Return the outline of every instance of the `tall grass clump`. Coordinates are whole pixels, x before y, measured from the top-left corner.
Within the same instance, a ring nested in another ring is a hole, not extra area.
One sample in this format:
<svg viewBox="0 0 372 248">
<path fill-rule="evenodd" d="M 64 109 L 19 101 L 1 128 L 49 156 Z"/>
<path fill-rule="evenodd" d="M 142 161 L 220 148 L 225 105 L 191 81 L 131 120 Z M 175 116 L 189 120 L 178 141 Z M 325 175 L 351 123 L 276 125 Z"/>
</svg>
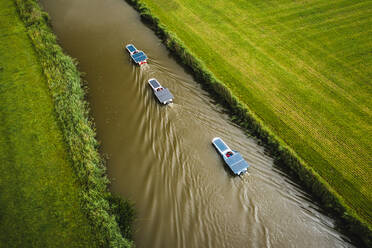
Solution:
<svg viewBox="0 0 372 248">
<path fill-rule="evenodd" d="M 86 214 L 95 233 L 99 247 L 132 247 L 133 243 L 127 238 L 131 237 L 130 227 L 133 214 L 133 207 L 118 200 L 114 201 L 111 207 L 109 201 L 112 197 L 107 187 L 109 182 L 106 176 L 105 167 L 98 151 L 98 144 L 92 122 L 89 117 L 88 103 L 84 100 L 85 94 L 79 72 L 76 67 L 76 62 L 68 56 L 64 54 L 50 28 L 48 14 L 41 10 L 36 0 L 15 0 L 21 17 L 27 29 L 30 38 L 41 63 L 54 103 L 56 113 L 71 160 L 75 174 L 82 189 L 80 193 L 81 205 Z M 120 229 L 124 230 L 125 239 L 122 235 Z M 120 220 L 120 227 L 116 220 Z"/>
<path fill-rule="evenodd" d="M 115 217 L 120 229 L 121 233 L 123 237 L 129 240 L 133 240 L 133 231 L 131 227 L 133 223 L 135 220 L 136 214 L 134 210 L 134 204 L 129 201 L 124 199 L 117 195 L 111 194 L 109 198 L 108 198 L 111 208 L 111 212 Z"/>
<path fill-rule="evenodd" d="M 153 14 L 149 8 L 140 0 L 125 0 L 130 4 L 138 11 L 143 22 L 149 26 L 162 40 L 165 45 L 175 56 L 178 61 L 191 71 L 196 80 L 200 83 L 225 107 L 229 109 L 232 114 L 232 119 L 249 133 L 258 139 L 259 143 L 263 145 L 271 154 L 275 159 L 275 163 L 289 169 L 290 173 L 296 176 L 305 188 L 318 198 L 323 207 L 332 215 L 338 219 L 339 227 L 345 232 L 358 239 L 367 246 L 372 246 L 372 227 L 366 220 L 361 218 L 353 209 L 349 207 L 339 193 L 322 177 L 290 147 L 278 136 L 272 132 L 264 122 L 242 101 L 222 82 L 216 78 L 212 72 L 208 69 L 204 62 L 191 52 L 183 42 L 172 32 L 167 28 L 166 23 L 161 23 L 159 18 Z M 167 2 L 164 7 L 170 5 Z M 233 92 L 239 93 L 237 89 Z"/>
</svg>

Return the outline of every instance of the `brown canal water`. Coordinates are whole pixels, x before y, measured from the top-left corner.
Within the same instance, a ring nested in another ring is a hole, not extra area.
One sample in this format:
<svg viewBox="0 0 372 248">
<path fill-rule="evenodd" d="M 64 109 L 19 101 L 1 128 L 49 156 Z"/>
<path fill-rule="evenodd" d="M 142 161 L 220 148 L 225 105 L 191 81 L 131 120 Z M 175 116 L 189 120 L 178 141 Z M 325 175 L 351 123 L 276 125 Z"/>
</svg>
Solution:
<svg viewBox="0 0 372 248">
<path fill-rule="evenodd" d="M 89 99 L 103 153 L 109 157 L 107 164 L 109 177 L 112 183 L 111 190 L 135 202 L 138 215 L 135 230 L 135 242 L 138 247 L 185 247 L 189 248 L 204 247 L 352 247 L 348 240 L 334 229 L 334 221 L 323 214 L 319 208 L 301 188 L 273 165 L 273 159 L 265 154 L 264 150 L 232 123 L 227 115 L 192 78 L 175 61 L 151 30 L 142 24 L 138 14 L 123 0 L 41 0 L 42 4 L 51 17 L 54 29 L 64 50 L 79 61 L 80 70 L 85 72 L 89 87 Z M 252 166 L 242 178 L 231 176 L 211 144 L 211 139 L 216 136 L 222 137 L 230 147 L 240 152 Z M 162 106 L 157 103 L 146 81 L 155 76 L 164 86 L 169 88 L 175 97 L 174 105 Z M 149 65 L 142 68 L 133 65 L 123 47 L 124 43 L 132 43 L 149 55 Z"/>
</svg>

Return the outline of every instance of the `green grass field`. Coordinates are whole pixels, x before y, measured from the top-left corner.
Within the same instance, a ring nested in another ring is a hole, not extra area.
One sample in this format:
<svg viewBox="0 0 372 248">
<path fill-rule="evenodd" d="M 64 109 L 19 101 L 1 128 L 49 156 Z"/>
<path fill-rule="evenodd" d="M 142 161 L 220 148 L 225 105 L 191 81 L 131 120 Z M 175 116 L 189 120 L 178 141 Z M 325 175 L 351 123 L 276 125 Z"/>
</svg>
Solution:
<svg viewBox="0 0 372 248">
<path fill-rule="evenodd" d="M 57 124 L 54 107 L 45 77 L 25 28 L 16 11 L 15 3 L 11 0 L 1 0 L 0 5 L 0 165 L 0 247 L 98 247 L 93 231 L 84 212 L 81 207 L 79 196 L 81 186 L 77 182 L 63 139 L 61 131 Z"/>
<path fill-rule="evenodd" d="M 182 41 L 197 58 L 243 102 L 279 137 L 288 145 L 308 164 L 318 172 L 356 213 L 366 223 L 371 227 L 372 223 L 372 111 L 372 87 L 371 83 L 372 73 L 372 2 L 337 0 L 332 1 L 316 0 L 300 1 L 278 0 L 263 1 L 255 0 L 155 0 L 141 0 L 162 23 Z"/>
</svg>

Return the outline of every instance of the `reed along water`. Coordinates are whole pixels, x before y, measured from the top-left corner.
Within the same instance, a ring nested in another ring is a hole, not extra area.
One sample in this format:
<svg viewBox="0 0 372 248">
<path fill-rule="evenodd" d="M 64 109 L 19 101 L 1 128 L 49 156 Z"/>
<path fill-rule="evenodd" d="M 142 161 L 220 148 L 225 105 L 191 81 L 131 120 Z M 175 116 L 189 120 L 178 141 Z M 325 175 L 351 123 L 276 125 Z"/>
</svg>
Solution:
<svg viewBox="0 0 372 248">
<path fill-rule="evenodd" d="M 103 154 L 108 157 L 107 165 L 112 191 L 135 202 L 138 214 L 134 229 L 136 246 L 142 248 L 184 247 L 188 248 L 211 247 L 231 247 L 235 248 L 248 247 L 353 247 L 345 237 L 334 229 L 334 220 L 325 216 L 321 210 L 299 186 L 274 166 L 273 161 L 253 139 L 249 138 L 235 125 L 230 121 L 228 116 L 172 57 L 152 31 L 141 23 L 139 15 L 123 0 L 41 0 L 42 4 L 51 17 L 54 30 L 66 52 L 79 61 L 79 69 L 86 74 L 89 90 L 88 96 Z M 241 178 L 232 176 L 211 144 L 211 139 L 220 136 L 233 150 L 238 150 L 251 165 L 250 171 Z M 169 89 L 175 97 L 174 104 L 167 106 L 159 105 L 146 81 L 153 77 L 157 78 L 161 84 Z M 149 57 L 149 65 L 140 68 L 133 64 L 123 46 L 132 42 L 137 48 L 146 52 Z"/>
</svg>

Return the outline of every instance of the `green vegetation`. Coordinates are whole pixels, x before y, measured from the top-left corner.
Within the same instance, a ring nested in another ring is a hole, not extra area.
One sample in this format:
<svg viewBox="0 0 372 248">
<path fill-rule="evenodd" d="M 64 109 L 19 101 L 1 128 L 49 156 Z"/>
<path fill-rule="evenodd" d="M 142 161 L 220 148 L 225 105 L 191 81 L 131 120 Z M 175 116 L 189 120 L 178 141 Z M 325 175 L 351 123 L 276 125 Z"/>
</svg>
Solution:
<svg viewBox="0 0 372 248">
<path fill-rule="evenodd" d="M 0 130 L 0 224 L 0 242 L 8 247 L 26 247 L 31 246 L 61 247 L 65 246 L 82 247 L 96 247 L 92 230 L 79 202 L 79 188 L 66 151 L 61 132 L 57 124 L 52 101 L 45 78 L 23 24 L 19 18 L 13 1 L 0 1 L 0 10 L 1 39 L 0 48 L 1 67 L 0 76 L 0 117 L 1 121 Z"/>
<path fill-rule="evenodd" d="M 97 151 L 97 145 L 94 132 L 88 119 L 88 109 L 84 99 L 84 92 L 81 87 L 80 76 L 71 58 L 63 54 L 47 24 L 48 15 L 41 11 L 35 0 L 2 0 L 0 4 L 0 153 L 0 246 L 14 247 L 129 247 L 133 244 L 122 236 L 116 219 L 127 225 L 125 231 L 130 233 L 130 222 L 133 218 L 132 206 L 120 201 L 127 211 L 123 216 L 123 207 L 119 208 L 117 201 L 111 207 L 109 203 L 112 197 L 107 190 L 107 180 L 104 167 Z"/>
<path fill-rule="evenodd" d="M 165 43 L 194 73 L 199 81 L 205 83 L 234 109 L 237 121 L 268 145 L 279 162 L 290 166 L 308 187 L 321 199 L 325 206 L 334 209 L 347 223 L 347 229 L 363 238 L 366 243 L 371 242 L 372 212 L 372 175 L 371 156 L 372 146 L 371 133 L 372 129 L 371 104 L 372 95 L 371 76 L 372 17 L 371 13 L 372 1 L 287 1 L 283 0 L 261 1 L 254 0 L 220 1 L 173 0 L 169 1 L 138 0 L 126 0 L 139 10 L 142 18 L 152 26 Z"/>
<path fill-rule="evenodd" d="M 133 239 L 132 223 L 135 221 L 135 217 L 134 204 L 130 203 L 128 200 L 124 200 L 119 196 L 115 195 L 111 195 L 108 199 L 111 207 L 111 211 L 109 212 L 115 216 L 119 226 L 121 233 L 123 237 L 129 240 Z"/>
</svg>

